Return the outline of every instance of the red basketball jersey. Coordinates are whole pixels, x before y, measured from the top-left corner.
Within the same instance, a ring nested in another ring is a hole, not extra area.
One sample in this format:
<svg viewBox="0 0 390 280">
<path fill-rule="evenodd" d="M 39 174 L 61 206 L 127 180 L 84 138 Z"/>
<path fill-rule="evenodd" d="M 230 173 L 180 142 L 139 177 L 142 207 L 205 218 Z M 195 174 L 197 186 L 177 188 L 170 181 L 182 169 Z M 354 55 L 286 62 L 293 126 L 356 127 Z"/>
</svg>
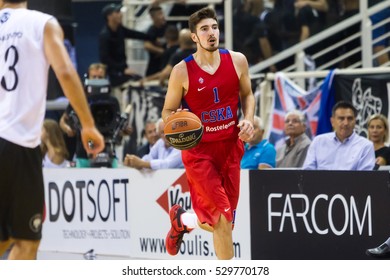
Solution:
<svg viewBox="0 0 390 280">
<path fill-rule="evenodd" d="M 233 139 L 238 137 L 239 129 L 237 126 L 238 122 L 239 90 L 239 79 L 233 64 L 231 56 L 228 50 L 220 49 L 219 52 L 221 60 L 218 68 L 215 73 L 211 75 L 199 67 L 195 61 L 193 55 L 191 55 L 185 59 L 189 80 L 188 92 L 184 97 L 182 102 L 183 108 L 187 108 L 201 119 L 204 128 L 204 132 L 201 142 L 209 142 L 227 139 Z"/>
</svg>

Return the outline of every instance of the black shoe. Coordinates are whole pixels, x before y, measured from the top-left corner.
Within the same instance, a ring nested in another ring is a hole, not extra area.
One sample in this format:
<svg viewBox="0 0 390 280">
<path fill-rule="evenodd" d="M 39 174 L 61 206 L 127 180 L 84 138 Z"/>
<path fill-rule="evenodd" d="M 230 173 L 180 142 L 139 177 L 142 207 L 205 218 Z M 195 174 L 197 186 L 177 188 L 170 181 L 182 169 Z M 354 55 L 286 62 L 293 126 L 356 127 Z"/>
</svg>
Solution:
<svg viewBox="0 0 390 280">
<path fill-rule="evenodd" d="M 383 243 L 383 244 L 375 248 L 369 249 L 366 250 L 366 254 L 369 256 L 379 258 L 390 258 L 390 247 L 385 243 Z"/>
</svg>

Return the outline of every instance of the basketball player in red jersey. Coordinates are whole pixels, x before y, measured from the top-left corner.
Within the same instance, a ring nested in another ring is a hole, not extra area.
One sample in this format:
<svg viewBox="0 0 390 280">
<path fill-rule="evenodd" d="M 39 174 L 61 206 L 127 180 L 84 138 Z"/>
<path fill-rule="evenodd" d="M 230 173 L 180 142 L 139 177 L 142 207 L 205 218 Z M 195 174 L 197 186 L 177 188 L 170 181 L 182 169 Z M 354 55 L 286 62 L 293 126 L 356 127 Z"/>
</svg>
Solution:
<svg viewBox="0 0 390 280">
<path fill-rule="evenodd" d="M 188 213 L 177 204 L 170 209 L 171 228 L 166 238 L 166 249 L 169 254 L 176 255 L 179 251 L 184 233 L 188 233 L 194 228 L 198 227 L 213 232 L 214 249 L 218 259 L 232 259 L 234 255 L 233 248 L 232 232 L 236 208 L 239 196 L 240 172 L 240 162 L 244 152 L 243 141 L 248 141 L 253 135 L 253 122 L 255 102 L 251 87 L 247 60 L 243 54 L 218 48 L 219 44 L 219 30 L 215 11 L 209 8 L 203 8 L 190 16 L 189 23 L 192 39 L 197 45 L 197 51 L 179 63 L 173 68 L 170 78 L 162 116 L 165 121 L 178 110 L 187 109 L 196 114 L 201 120 L 204 127 L 204 133 L 201 141 L 196 147 L 181 152 L 190 188 L 191 199 L 193 208 L 196 214 Z M 243 118 L 239 123 L 237 114 L 240 101 L 243 112 Z"/>
</svg>

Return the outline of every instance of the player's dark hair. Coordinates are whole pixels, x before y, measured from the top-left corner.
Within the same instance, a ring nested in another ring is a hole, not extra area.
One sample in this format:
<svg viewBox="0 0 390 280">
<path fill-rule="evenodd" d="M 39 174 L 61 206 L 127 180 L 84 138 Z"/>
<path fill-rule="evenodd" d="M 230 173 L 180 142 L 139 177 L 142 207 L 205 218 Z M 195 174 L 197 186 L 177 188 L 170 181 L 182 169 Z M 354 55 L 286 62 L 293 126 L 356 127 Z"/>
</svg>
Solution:
<svg viewBox="0 0 390 280">
<path fill-rule="evenodd" d="M 196 26 L 201 20 L 210 18 L 216 20 L 218 23 L 216 12 L 212 9 L 208 7 L 205 7 L 194 13 L 189 17 L 188 26 L 192 33 L 196 33 Z"/>
</svg>

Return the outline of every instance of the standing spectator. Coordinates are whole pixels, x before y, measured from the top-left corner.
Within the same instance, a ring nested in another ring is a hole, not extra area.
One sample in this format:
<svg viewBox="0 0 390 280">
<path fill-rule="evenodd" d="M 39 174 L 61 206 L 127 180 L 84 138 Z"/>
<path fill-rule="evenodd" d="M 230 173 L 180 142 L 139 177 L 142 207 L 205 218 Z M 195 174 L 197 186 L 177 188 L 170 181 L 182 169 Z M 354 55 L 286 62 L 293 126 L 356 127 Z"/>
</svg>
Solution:
<svg viewBox="0 0 390 280">
<path fill-rule="evenodd" d="M 168 63 L 171 57 L 179 48 L 179 32 L 176 26 L 172 25 L 168 25 L 165 31 L 164 37 L 166 41 L 166 47 L 162 55 L 160 69 L 163 69 Z"/>
<path fill-rule="evenodd" d="M 388 139 L 389 128 L 387 118 L 383 115 L 379 114 L 375 114 L 370 117 L 367 125 L 368 133 L 368 138 L 374 145 L 375 154 L 376 162 L 376 167 L 379 167 L 381 165 L 390 165 L 390 148 L 385 145 Z"/>
<path fill-rule="evenodd" d="M 139 169 L 150 169 L 155 170 L 160 169 L 183 168 L 183 164 L 181 156 L 181 151 L 176 149 L 171 146 L 165 137 L 164 132 L 164 122 L 160 118 L 157 123 L 157 132 L 160 137 L 158 141 L 154 144 L 149 153 L 145 155 L 141 158 L 135 155 L 127 154 L 124 160 L 124 165 L 134 168 Z"/>
<path fill-rule="evenodd" d="M 42 166 L 48 168 L 57 168 L 70 167 L 70 162 L 67 160 L 68 156 L 68 151 L 64 139 L 63 134 L 57 122 L 51 119 L 47 119 L 43 121 L 43 126 L 41 136 L 41 148 L 43 159 Z"/>
<path fill-rule="evenodd" d="M 310 138 L 305 134 L 306 128 L 306 120 L 304 114 L 300 111 L 294 110 L 286 114 L 285 119 L 285 126 L 284 131 L 286 136 L 288 137 L 285 143 L 281 147 L 277 149 L 276 160 L 276 166 L 279 168 L 297 168 L 302 167 L 306 157 L 307 151 L 311 142 Z"/>
<path fill-rule="evenodd" d="M 9 259 L 24 259 L 29 260 L 36 259 L 41 238 L 44 207 L 44 190 L 40 144 L 41 131 L 44 118 L 49 65 L 51 65 L 62 87 L 64 93 L 79 115 L 82 126 L 82 141 L 87 152 L 95 155 L 104 149 L 103 137 L 96 128 L 84 94 L 82 85 L 63 43 L 63 32 L 57 20 L 52 16 L 41 12 L 28 10 L 26 0 L 0 0 L 0 32 L 1 36 L 0 53 L 2 60 L 0 64 L 0 155 L 1 159 L 0 164 L 0 257 L 10 247 Z"/>
<path fill-rule="evenodd" d="M 99 36 L 99 53 L 101 62 L 107 65 L 107 73 L 110 79 L 110 82 L 113 87 L 119 86 L 129 80 L 138 79 L 140 78 L 136 71 L 130 68 L 127 64 L 125 45 L 125 39 L 132 39 L 147 40 L 150 38 L 144 33 L 126 28 L 122 24 L 121 5 L 109 4 L 102 9 L 102 13 L 106 23 Z"/>
<path fill-rule="evenodd" d="M 152 20 L 152 25 L 148 28 L 147 34 L 151 40 L 144 43 L 144 48 L 148 51 L 149 55 L 149 59 L 145 76 L 151 75 L 161 70 L 161 62 L 162 56 L 166 48 L 166 41 L 164 37 L 167 25 L 164 13 L 160 6 L 150 6 L 149 13 Z"/>
<path fill-rule="evenodd" d="M 274 146 L 265 139 L 263 139 L 264 130 L 262 121 L 260 117 L 255 116 L 253 125 L 254 129 L 254 134 L 251 140 L 248 141 L 245 145 L 245 151 L 243 157 L 241 161 L 241 169 L 259 169 L 274 168 L 276 165 L 275 161 L 276 153 Z"/>
<path fill-rule="evenodd" d="M 389 45 L 389 38 L 386 38 L 374 43 L 373 48 L 374 53 L 379 53 L 377 60 L 378 65 L 382 65 L 390 61 L 389 56 L 389 52 L 385 50 Z M 384 21 L 390 17 L 390 6 L 384 9 L 371 16 L 372 25 L 376 25 L 380 22 Z M 375 28 L 372 34 L 373 38 L 371 39 L 375 40 L 386 33 L 390 32 L 390 23 L 388 22 L 384 24 Z M 382 1 L 376 0 L 372 0 L 373 4 L 378 3 Z"/>
<path fill-rule="evenodd" d="M 258 47 L 257 39 L 253 34 L 254 27 L 259 24 L 260 20 L 257 15 L 253 15 L 251 12 L 251 6 L 249 0 L 245 0 L 240 3 L 237 8 L 233 15 L 233 46 L 234 50 L 241 52 L 246 56 L 249 64 L 254 64 L 258 62 L 259 49 L 253 47 Z"/>
<path fill-rule="evenodd" d="M 194 47 L 194 44 L 191 37 L 191 33 L 189 29 L 182 29 L 179 33 L 179 50 L 172 55 L 167 65 L 160 71 L 150 76 L 145 77 L 142 82 L 153 80 L 159 80 L 161 85 L 165 85 L 165 82 L 169 77 L 174 66 L 181 61 L 196 51 Z"/>
<path fill-rule="evenodd" d="M 310 146 L 302 169 L 313 170 L 373 170 L 375 165 L 375 155 L 373 143 L 365 138 L 358 135 L 353 131 L 356 123 L 357 110 L 351 103 L 344 101 L 339 101 L 333 106 L 332 113 L 331 122 L 334 132 L 327 133 L 316 136 Z"/>
<path fill-rule="evenodd" d="M 326 15 L 329 8 L 328 5 L 327 0 L 296 0 L 294 5 L 297 11 L 297 15 L 298 21 L 300 28 L 300 42 L 306 39 L 312 35 L 319 32 L 325 27 L 326 23 Z"/>
<path fill-rule="evenodd" d="M 343 8 L 342 13 L 341 20 L 344 20 L 354 15 L 359 13 L 359 0 L 342 0 L 342 6 Z M 361 61 L 361 51 L 353 54 L 349 56 L 342 60 L 339 67 L 346 68 L 352 65 Z M 357 33 L 361 31 L 361 23 L 357 21 L 357 23 L 343 30 L 341 36 L 340 40 L 352 36 Z M 341 47 L 341 55 L 348 52 L 361 46 L 360 36 L 348 42 Z"/>
</svg>

